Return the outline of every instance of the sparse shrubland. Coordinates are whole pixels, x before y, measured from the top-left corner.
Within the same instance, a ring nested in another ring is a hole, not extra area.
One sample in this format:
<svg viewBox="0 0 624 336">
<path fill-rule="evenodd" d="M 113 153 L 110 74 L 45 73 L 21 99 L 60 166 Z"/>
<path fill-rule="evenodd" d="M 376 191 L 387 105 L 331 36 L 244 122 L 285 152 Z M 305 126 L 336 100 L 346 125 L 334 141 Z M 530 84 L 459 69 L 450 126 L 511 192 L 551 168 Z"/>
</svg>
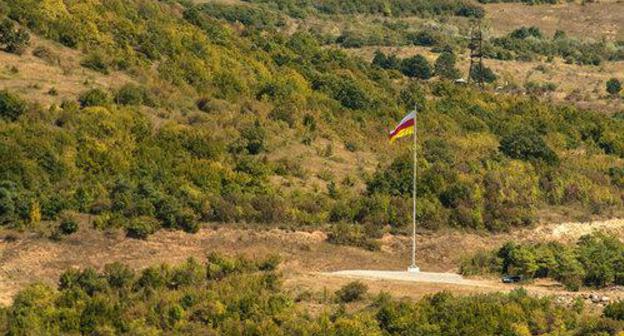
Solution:
<svg viewBox="0 0 624 336">
<path fill-rule="evenodd" d="M 624 50 L 623 45 L 610 43 L 603 41 L 584 41 L 576 38 L 568 37 L 564 31 L 557 31 L 551 39 L 546 36 L 536 27 L 521 27 L 505 36 L 491 39 L 485 47 L 485 56 L 505 60 L 513 59 L 523 61 L 529 61 L 534 60 L 541 56 L 551 57 L 558 56 L 564 59 L 567 63 L 583 65 L 599 65 L 603 62 L 608 60 L 615 61 L 624 59 Z"/>
</svg>

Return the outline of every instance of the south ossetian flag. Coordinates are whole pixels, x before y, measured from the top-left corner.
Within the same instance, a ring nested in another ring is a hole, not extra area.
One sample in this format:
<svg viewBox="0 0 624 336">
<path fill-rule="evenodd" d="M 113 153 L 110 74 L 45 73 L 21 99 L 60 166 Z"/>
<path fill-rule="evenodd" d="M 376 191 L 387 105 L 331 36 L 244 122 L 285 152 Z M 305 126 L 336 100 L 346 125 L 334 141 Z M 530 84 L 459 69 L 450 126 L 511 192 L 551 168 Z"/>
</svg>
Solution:
<svg viewBox="0 0 624 336">
<path fill-rule="evenodd" d="M 397 139 L 414 133 L 414 125 L 416 113 L 415 110 L 404 117 L 396 127 L 389 135 L 390 142 L 394 142 Z"/>
</svg>

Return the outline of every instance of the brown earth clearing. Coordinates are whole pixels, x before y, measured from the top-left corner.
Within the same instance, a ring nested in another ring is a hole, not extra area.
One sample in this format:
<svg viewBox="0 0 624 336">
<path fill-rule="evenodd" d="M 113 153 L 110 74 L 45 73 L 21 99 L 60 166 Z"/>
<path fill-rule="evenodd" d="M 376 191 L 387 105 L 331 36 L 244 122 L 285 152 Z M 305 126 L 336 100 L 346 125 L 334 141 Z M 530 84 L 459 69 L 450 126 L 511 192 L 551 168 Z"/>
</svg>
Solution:
<svg viewBox="0 0 624 336">
<path fill-rule="evenodd" d="M 0 234 L 0 304 L 9 304 L 16 292 L 33 282 L 44 282 L 54 285 L 64 269 L 92 267 L 100 270 L 106 263 L 121 262 L 137 269 L 160 263 L 179 263 L 190 257 L 202 259 L 211 251 L 257 257 L 278 254 L 283 261 L 280 270 L 283 274 L 286 288 L 295 293 L 309 292 L 316 293 L 331 292 L 354 279 L 325 273 L 341 270 L 357 269 L 380 270 L 403 270 L 408 263 L 410 241 L 408 237 L 386 235 L 381 240 L 382 246 L 381 251 L 373 252 L 358 248 L 333 245 L 326 242 L 326 235 L 321 232 L 297 232 L 274 229 L 263 231 L 236 228 L 204 229 L 196 234 L 162 230 L 145 240 L 128 239 L 120 232 L 102 232 L 83 227 L 78 233 L 60 241 L 54 241 L 39 234 L 29 234 L 5 231 Z M 533 229 L 526 229 L 504 234 L 483 234 L 455 231 L 444 231 L 432 233 L 420 233 L 417 238 L 417 260 L 422 269 L 429 272 L 456 272 L 460 261 L 475 251 L 494 248 L 509 240 L 522 241 L 533 241 L 553 239 L 564 241 L 572 241 L 584 234 L 597 230 L 606 230 L 621 236 L 624 232 L 624 220 L 614 219 L 607 221 L 584 223 L 566 223 L 555 225 L 543 225 Z M 512 290 L 515 286 L 501 284 L 497 278 L 473 279 L 476 284 L 463 285 L 367 279 L 360 279 L 369 286 L 372 293 L 384 291 L 399 297 L 416 298 L 443 290 L 464 294 Z M 530 293 L 537 295 L 556 295 L 567 298 L 577 295 L 587 295 L 588 292 L 567 293 L 558 284 L 547 281 L 539 281 L 525 285 Z M 621 296 L 619 289 L 606 289 L 601 294 L 614 298 Z"/>
</svg>

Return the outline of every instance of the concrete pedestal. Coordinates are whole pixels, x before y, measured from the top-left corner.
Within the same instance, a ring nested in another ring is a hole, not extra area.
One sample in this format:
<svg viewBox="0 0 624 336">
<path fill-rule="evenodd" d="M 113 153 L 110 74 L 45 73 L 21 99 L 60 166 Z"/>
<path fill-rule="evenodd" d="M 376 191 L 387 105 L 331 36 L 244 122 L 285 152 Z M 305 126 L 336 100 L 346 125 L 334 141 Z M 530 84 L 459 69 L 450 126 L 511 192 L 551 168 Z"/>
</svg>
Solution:
<svg viewBox="0 0 624 336">
<path fill-rule="evenodd" d="M 410 266 L 409 265 L 407 272 L 410 273 L 418 273 L 420 272 L 420 268 L 418 266 L 414 265 Z"/>
</svg>

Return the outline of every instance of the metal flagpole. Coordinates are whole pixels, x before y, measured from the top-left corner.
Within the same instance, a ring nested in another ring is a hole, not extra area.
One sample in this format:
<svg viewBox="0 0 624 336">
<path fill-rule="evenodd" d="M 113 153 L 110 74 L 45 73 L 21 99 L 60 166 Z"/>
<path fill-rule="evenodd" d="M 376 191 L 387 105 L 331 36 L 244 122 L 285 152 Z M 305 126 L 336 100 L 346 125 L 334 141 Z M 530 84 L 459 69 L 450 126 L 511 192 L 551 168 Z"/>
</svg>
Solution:
<svg viewBox="0 0 624 336">
<path fill-rule="evenodd" d="M 413 142 L 414 146 L 413 151 L 413 159 L 414 163 L 413 176 L 413 219 L 412 242 L 412 247 L 411 264 L 408 268 L 408 272 L 419 272 L 420 270 L 416 263 L 416 219 L 417 185 L 417 176 L 418 172 L 417 165 L 417 122 L 418 108 L 419 107 L 415 106 L 414 111 L 414 123 Z"/>
</svg>

